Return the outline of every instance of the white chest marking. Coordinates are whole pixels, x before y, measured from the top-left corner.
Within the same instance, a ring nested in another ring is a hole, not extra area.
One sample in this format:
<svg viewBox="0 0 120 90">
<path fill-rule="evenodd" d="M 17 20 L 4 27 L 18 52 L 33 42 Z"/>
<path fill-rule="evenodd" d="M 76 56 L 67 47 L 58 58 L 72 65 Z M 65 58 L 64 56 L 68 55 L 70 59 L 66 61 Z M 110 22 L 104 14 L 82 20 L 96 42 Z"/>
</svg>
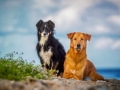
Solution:
<svg viewBox="0 0 120 90">
<path fill-rule="evenodd" d="M 51 50 L 52 47 L 49 48 L 49 50 L 44 52 L 43 48 L 42 46 L 41 51 L 39 54 L 42 58 L 44 62 L 44 64 L 50 65 L 50 61 L 51 57 L 53 54 Z"/>
<path fill-rule="evenodd" d="M 44 45 L 48 38 L 49 37 L 41 37 L 41 40 L 39 42 L 40 45 Z"/>
<path fill-rule="evenodd" d="M 76 72 L 76 70 L 70 70 L 71 73 L 75 74 Z"/>
</svg>

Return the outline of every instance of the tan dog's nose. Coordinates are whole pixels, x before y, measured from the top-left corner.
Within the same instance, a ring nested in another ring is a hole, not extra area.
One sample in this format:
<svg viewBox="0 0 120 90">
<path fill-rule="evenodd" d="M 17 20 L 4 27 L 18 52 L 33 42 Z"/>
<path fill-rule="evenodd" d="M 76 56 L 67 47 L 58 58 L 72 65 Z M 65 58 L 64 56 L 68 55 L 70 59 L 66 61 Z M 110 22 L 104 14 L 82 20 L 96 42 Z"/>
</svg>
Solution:
<svg viewBox="0 0 120 90">
<path fill-rule="evenodd" d="M 79 44 L 77 44 L 77 48 L 80 48 L 81 45 Z"/>
</svg>

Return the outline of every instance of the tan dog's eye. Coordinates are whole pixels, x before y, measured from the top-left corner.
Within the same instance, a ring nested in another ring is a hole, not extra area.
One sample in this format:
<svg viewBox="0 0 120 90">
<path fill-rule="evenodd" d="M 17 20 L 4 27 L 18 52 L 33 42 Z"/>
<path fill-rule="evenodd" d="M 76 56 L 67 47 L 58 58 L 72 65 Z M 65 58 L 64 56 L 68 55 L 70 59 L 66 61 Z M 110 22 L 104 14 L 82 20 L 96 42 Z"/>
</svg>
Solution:
<svg viewBox="0 0 120 90">
<path fill-rule="evenodd" d="M 76 40 L 76 38 L 73 39 Z"/>
<path fill-rule="evenodd" d="M 82 37 L 81 40 L 84 40 Z"/>
</svg>

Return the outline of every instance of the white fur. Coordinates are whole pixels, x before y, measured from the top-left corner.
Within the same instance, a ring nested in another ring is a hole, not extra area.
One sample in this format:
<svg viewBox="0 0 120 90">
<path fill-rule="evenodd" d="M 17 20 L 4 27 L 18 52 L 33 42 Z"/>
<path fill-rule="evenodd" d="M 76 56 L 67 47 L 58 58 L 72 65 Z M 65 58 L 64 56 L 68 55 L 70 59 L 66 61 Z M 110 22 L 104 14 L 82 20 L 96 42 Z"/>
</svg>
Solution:
<svg viewBox="0 0 120 90">
<path fill-rule="evenodd" d="M 76 70 L 71 70 L 70 69 L 71 73 L 75 74 L 76 72 Z"/>
<path fill-rule="evenodd" d="M 48 36 L 43 36 L 45 37 L 42 36 L 40 41 L 39 42 L 40 45 L 44 45 L 48 38 Z"/>
<path fill-rule="evenodd" d="M 48 34 L 47 36 L 42 36 L 40 41 L 39 42 L 39 43 L 42 47 L 41 46 L 41 50 L 39 54 L 42 58 L 44 63 L 45 64 L 50 65 L 50 61 L 51 57 L 53 54 L 51 50 L 52 47 L 49 48 L 48 51 L 44 51 L 43 47 L 46 42 L 48 38 Z"/>
<path fill-rule="evenodd" d="M 52 47 L 49 48 L 49 50 L 44 52 L 43 47 L 41 48 L 41 52 L 39 53 L 42 58 L 44 62 L 44 64 L 50 65 L 50 61 L 51 57 L 53 54 L 51 51 L 51 49 Z"/>
</svg>

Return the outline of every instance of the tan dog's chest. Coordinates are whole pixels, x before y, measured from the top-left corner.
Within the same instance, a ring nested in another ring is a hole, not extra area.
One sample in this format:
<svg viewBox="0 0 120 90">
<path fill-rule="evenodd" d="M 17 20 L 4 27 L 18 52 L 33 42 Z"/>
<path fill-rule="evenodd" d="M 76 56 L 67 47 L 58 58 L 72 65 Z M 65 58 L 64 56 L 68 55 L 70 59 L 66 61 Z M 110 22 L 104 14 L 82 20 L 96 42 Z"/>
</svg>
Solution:
<svg viewBox="0 0 120 90">
<path fill-rule="evenodd" d="M 69 72 L 76 75 L 76 76 L 80 76 L 80 74 L 84 73 L 85 65 L 86 67 L 85 61 L 84 63 L 83 61 L 84 65 L 80 63 L 75 64 L 77 63 L 73 63 L 73 65 L 69 65 L 70 69 L 69 68 L 70 71 Z"/>
<path fill-rule="evenodd" d="M 74 58 L 71 58 L 71 59 L 65 61 L 65 63 L 67 63 L 70 68 L 74 70 L 79 70 L 81 68 L 85 67 L 86 64 L 86 61 L 80 61 L 80 62 L 77 62 L 77 63 L 74 61 L 75 59 Z M 79 60 L 76 60 L 79 61 Z M 70 60 L 71 60 L 71 61 Z M 70 61 L 70 62 L 69 62 Z"/>
<path fill-rule="evenodd" d="M 64 63 L 65 67 L 66 65 L 66 71 L 70 74 L 72 74 L 80 78 L 77 79 L 82 79 L 83 78 L 84 68 L 85 70 L 87 60 L 82 60 L 81 62 L 81 57 L 80 56 L 72 57 L 72 56 L 68 54 L 66 57 L 67 58 L 65 62 Z M 76 55 L 71 54 L 74 56 Z"/>
</svg>

